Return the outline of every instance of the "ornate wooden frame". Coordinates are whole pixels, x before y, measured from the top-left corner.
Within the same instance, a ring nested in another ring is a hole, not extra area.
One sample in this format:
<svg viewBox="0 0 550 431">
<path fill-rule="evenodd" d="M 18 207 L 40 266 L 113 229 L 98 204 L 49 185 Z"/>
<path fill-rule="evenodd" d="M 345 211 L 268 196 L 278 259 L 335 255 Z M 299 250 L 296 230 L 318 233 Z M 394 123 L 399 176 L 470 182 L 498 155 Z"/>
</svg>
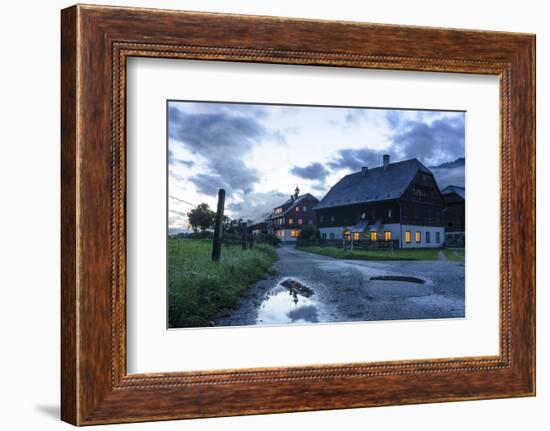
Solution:
<svg viewBox="0 0 550 431">
<path fill-rule="evenodd" d="M 62 342 L 61 417 L 66 421 L 76 425 L 375 406 L 535 395 L 535 35 L 262 17 L 79 5 L 62 10 L 62 94 Z M 125 364 L 125 66 L 128 56 L 137 56 L 213 60 L 492 74 L 500 76 L 501 136 L 501 308 L 500 355 L 493 357 L 444 358 L 435 360 L 342 364 L 322 366 L 127 375 Z"/>
</svg>

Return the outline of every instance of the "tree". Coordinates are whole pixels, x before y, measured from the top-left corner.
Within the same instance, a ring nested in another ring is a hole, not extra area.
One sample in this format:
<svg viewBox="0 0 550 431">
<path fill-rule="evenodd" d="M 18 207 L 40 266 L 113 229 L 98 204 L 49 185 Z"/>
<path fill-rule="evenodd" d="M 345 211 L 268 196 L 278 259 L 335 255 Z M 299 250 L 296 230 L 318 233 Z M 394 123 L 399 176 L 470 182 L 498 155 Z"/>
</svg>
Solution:
<svg viewBox="0 0 550 431">
<path fill-rule="evenodd" d="M 200 229 L 202 231 L 213 228 L 215 220 L 215 212 L 209 209 L 209 205 L 205 203 L 202 203 L 187 213 L 189 224 L 195 232 Z"/>
</svg>

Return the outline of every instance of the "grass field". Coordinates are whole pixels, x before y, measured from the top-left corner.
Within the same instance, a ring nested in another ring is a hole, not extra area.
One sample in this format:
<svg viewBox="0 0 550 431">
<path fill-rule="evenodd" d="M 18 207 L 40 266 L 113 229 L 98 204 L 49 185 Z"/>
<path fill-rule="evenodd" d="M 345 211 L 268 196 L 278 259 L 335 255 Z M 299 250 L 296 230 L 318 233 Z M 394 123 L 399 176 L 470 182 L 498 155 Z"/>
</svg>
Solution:
<svg viewBox="0 0 550 431">
<path fill-rule="evenodd" d="M 463 249 L 445 249 L 444 252 L 448 260 L 459 262 L 464 262 L 465 260 L 465 250 Z"/>
<path fill-rule="evenodd" d="M 275 247 L 263 244 L 257 245 L 252 249 L 242 250 L 240 246 L 222 246 L 222 259 L 217 263 L 211 262 L 211 241 L 207 240 L 183 239 L 169 239 L 168 246 L 169 267 L 168 272 L 169 298 L 169 327 L 200 327 L 209 326 L 212 319 L 229 311 L 235 306 L 239 297 L 245 293 L 250 284 L 262 277 L 277 258 Z"/>
<path fill-rule="evenodd" d="M 329 247 L 309 246 L 311 247 L 296 247 L 300 250 L 341 259 L 374 260 L 438 260 L 438 249 L 413 249 L 383 250 L 363 250 L 345 251 L 339 248 Z"/>
</svg>

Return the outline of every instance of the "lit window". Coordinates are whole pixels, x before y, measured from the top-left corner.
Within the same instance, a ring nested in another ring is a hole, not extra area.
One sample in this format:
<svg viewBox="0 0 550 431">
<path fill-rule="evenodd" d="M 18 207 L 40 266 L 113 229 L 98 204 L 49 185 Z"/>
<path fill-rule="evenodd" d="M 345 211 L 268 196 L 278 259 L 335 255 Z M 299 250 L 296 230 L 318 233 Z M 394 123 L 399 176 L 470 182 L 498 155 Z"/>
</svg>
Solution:
<svg viewBox="0 0 550 431">
<path fill-rule="evenodd" d="M 293 219 L 291 218 L 288 219 L 288 224 L 293 224 Z"/>
<path fill-rule="evenodd" d="M 357 241 L 360 239 L 360 235 L 359 232 L 354 232 L 353 237 L 354 240 Z"/>
<path fill-rule="evenodd" d="M 292 229 L 294 230 L 291 230 L 291 237 L 298 237 L 300 233 L 300 230 L 296 229 Z"/>
<path fill-rule="evenodd" d="M 300 210 L 300 209 L 298 206 L 295 208 L 296 212 L 299 212 Z"/>
<path fill-rule="evenodd" d="M 410 243 L 411 241 L 411 233 L 410 231 L 406 231 L 405 234 L 405 241 L 406 243 Z"/>
<path fill-rule="evenodd" d="M 371 241 L 376 241 L 377 239 L 377 232 L 373 231 L 370 234 Z"/>
<path fill-rule="evenodd" d="M 421 233 L 420 231 L 416 231 L 415 234 L 415 239 L 416 243 L 420 243 L 421 241 Z"/>
<path fill-rule="evenodd" d="M 301 225 L 303 224 L 303 220 L 302 219 L 298 219 L 298 224 Z"/>
<path fill-rule="evenodd" d="M 391 232 L 392 231 L 385 231 L 384 236 L 386 241 L 390 241 L 392 239 Z"/>
</svg>

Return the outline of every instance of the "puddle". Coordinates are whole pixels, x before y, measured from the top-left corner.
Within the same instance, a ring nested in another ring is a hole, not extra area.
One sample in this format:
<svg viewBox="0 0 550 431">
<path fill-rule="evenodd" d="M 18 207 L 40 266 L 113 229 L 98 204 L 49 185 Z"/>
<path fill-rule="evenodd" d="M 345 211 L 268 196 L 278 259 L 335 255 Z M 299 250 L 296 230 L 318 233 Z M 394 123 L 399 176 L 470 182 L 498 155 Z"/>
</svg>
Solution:
<svg viewBox="0 0 550 431">
<path fill-rule="evenodd" d="M 374 276 L 370 277 L 370 280 L 377 281 L 392 281 L 405 282 L 423 284 L 425 283 L 425 280 L 416 277 L 408 276 L 389 275 L 385 275 L 383 276 Z"/>
<path fill-rule="evenodd" d="M 317 304 L 314 298 L 314 291 L 296 279 L 287 278 L 282 280 L 273 288 L 268 293 L 258 310 L 258 315 L 256 324 L 260 325 L 281 324 L 294 324 L 315 323 L 319 321 Z"/>
</svg>

